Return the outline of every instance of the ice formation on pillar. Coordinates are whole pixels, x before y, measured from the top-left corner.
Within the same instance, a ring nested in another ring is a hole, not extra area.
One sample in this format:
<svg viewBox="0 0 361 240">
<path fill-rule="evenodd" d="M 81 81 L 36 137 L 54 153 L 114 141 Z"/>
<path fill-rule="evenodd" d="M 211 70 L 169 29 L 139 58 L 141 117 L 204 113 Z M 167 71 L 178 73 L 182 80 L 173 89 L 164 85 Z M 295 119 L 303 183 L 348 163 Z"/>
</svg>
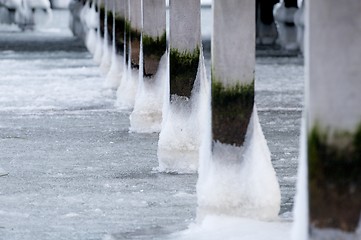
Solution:
<svg viewBox="0 0 361 240">
<path fill-rule="evenodd" d="M 297 0 L 284 0 L 275 6 L 274 15 L 277 24 L 278 34 L 279 38 L 278 39 L 280 44 L 284 49 L 289 50 L 297 50 L 299 46 L 297 40 L 297 30 L 295 26 L 294 19 L 295 14 L 298 8 Z"/>
<path fill-rule="evenodd" d="M 294 207 L 293 214 L 294 220 L 291 235 L 292 233 L 292 240 L 308 240 L 308 218 L 309 220 L 308 211 L 308 202 L 307 179 L 307 139 L 306 119 L 303 115 L 301 126 L 300 149 L 297 180 L 295 201 L 294 202 Z"/>
<path fill-rule="evenodd" d="M 130 131 L 137 132 L 159 132 L 161 128 L 162 116 L 162 111 L 166 81 L 168 80 L 167 73 L 167 62 L 168 60 L 166 52 L 162 57 L 159 64 L 157 72 L 152 78 L 151 83 L 146 80 L 140 79 L 135 102 L 134 109 L 130 117 L 131 126 L 130 127 Z"/>
<path fill-rule="evenodd" d="M 82 24 L 85 24 L 88 31 L 86 32 L 85 43 L 87 48 L 90 53 L 94 55 L 96 48 L 97 36 L 97 32 L 96 34 L 99 24 L 99 20 L 95 7 L 95 1 L 93 1 L 91 6 L 89 6 L 90 2 L 88 0 L 84 8 L 87 8 L 85 17 L 84 21 L 86 21 Z"/>
<path fill-rule="evenodd" d="M 113 8 L 112 17 L 113 15 L 112 21 L 113 19 L 112 28 L 112 50 L 111 65 L 108 73 L 106 77 L 105 86 L 113 89 L 117 89 L 119 87 L 121 78 L 122 78 L 123 68 L 123 60 L 124 62 L 123 56 L 117 54 L 116 43 L 116 1 L 114 1 L 113 4 Z"/>
<path fill-rule="evenodd" d="M 101 32 L 100 30 L 101 26 L 100 21 L 101 23 L 101 13 L 100 15 L 101 0 L 97 0 L 97 6 L 98 10 L 97 14 L 98 16 L 98 22 L 96 38 L 95 50 L 94 54 L 93 59 L 95 63 L 100 65 L 101 63 L 103 51 L 103 40 L 101 36 Z"/>
<path fill-rule="evenodd" d="M 335 239 L 340 240 L 361 239 L 361 118 L 361 110 L 360 106 L 361 98 L 361 73 L 360 69 L 361 61 L 361 49 L 359 45 L 361 41 L 361 33 L 360 29 L 361 15 L 359 10 L 360 2 L 356 0 L 345 3 L 335 0 L 320 0 L 318 1 L 307 1 L 306 7 L 307 23 L 306 33 L 307 41 L 305 54 L 307 93 L 306 101 L 308 105 L 307 126 L 308 141 L 307 145 L 309 205 L 309 219 L 310 239 L 318 240 L 323 239 Z"/>
<path fill-rule="evenodd" d="M 270 153 L 258 119 L 257 110 L 255 106 L 248 127 L 246 137 L 242 147 L 234 146 L 217 142 L 212 143 L 209 140 L 211 135 L 209 129 L 206 135 L 208 139 L 203 139 L 200 155 L 199 179 L 197 184 L 198 208 L 197 217 L 201 220 L 204 216 L 209 214 L 226 215 L 231 215 L 264 220 L 271 220 L 276 218 L 280 209 L 280 190 L 271 161 Z"/>
<path fill-rule="evenodd" d="M 304 52 L 304 40 L 305 22 L 304 23 L 305 15 L 304 8 L 305 4 L 305 0 L 304 0 L 300 2 L 299 3 L 299 8 L 295 13 L 294 17 L 294 21 L 297 31 L 297 42 L 302 53 Z"/>
<path fill-rule="evenodd" d="M 258 119 L 257 109 L 254 103 L 254 85 L 255 43 L 254 39 L 255 23 L 255 15 L 254 2 L 246 0 L 230 0 L 226 1 L 218 0 L 213 2 L 214 20 L 212 55 L 212 95 L 208 89 L 206 101 L 202 103 L 201 109 L 206 109 L 201 118 L 202 126 L 202 141 L 200 151 L 199 179 L 197 184 L 198 210 L 197 216 L 200 221 L 208 214 L 230 215 L 268 220 L 277 218 L 280 207 L 281 196 L 276 174 L 272 166 L 270 153 Z M 242 28 L 237 27 L 242 24 Z"/>
<path fill-rule="evenodd" d="M 142 40 L 140 56 L 140 66 L 139 84 L 135 101 L 134 109 L 130 117 L 130 131 L 139 132 L 159 132 L 161 127 L 162 117 L 162 109 L 163 105 L 165 81 L 167 81 L 167 55 L 165 54 L 166 48 L 166 8 L 164 0 L 143 1 L 143 15 Z"/>
<path fill-rule="evenodd" d="M 200 0 L 188 0 L 184 1 L 170 0 L 170 34 L 169 67 L 169 90 L 168 97 L 164 104 L 163 118 L 158 145 L 159 171 L 185 173 L 196 172 L 198 167 L 199 136 L 198 113 L 198 104 L 200 73 L 201 69 L 200 64 L 200 56 L 202 51 L 200 37 Z"/>
<path fill-rule="evenodd" d="M 109 44 L 109 40 L 108 21 L 108 17 L 109 3 L 107 2 L 105 2 L 104 7 L 105 8 L 100 11 L 104 10 L 104 18 L 103 45 L 103 52 L 101 61 L 100 68 L 102 74 L 105 75 L 107 74 L 110 68 L 111 64 L 111 52 L 112 52 L 111 48 Z"/>
<path fill-rule="evenodd" d="M 27 1 L 23 1 L 19 8 L 16 9 L 15 18 L 15 22 L 22 30 L 29 29 L 27 28 L 31 29 L 33 28 L 35 24 L 34 15 L 28 2 Z"/>
<path fill-rule="evenodd" d="M 122 78 L 121 83 L 117 91 L 117 99 L 116 106 L 123 109 L 129 109 L 134 107 L 135 97 L 138 86 L 139 78 L 139 70 L 134 66 L 139 65 L 139 58 L 135 52 L 139 51 L 140 46 L 138 40 L 140 41 L 140 31 L 141 27 L 140 23 L 141 15 L 140 0 L 126 0 L 126 20 L 130 27 L 126 29 L 126 37 L 125 41 L 126 43 L 124 56 L 126 56 L 126 66 L 124 70 Z"/>
</svg>

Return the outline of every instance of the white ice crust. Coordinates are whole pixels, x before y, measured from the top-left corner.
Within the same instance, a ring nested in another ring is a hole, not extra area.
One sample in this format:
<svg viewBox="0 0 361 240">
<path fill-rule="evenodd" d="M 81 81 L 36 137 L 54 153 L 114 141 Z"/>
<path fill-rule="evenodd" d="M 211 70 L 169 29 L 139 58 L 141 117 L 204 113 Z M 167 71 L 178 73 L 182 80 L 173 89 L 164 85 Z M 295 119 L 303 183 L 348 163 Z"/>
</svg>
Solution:
<svg viewBox="0 0 361 240">
<path fill-rule="evenodd" d="M 169 239 L 178 240 L 240 240 L 289 240 L 290 234 L 291 223 L 282 221 L 270 222 L 262 221 L 251 219 L 231 217 L 229 216 L 221 216 L 211 215 L 206 217 L 201 224 L 193 224 L 186 230 L 171 235 Z"/>
<path fill-rule="evenodd" d="M 167 54 L 164 54 L 161 59 L 159 65 L 156 75 L 150 79 L 146 78 L 140 77 L 139 84 L 136 96 L 134 109 L 130 117 L 130 131 L 135 132 L 159 132 L 161 128 L 162 118 L 163 96 L 166 83 L 168 79 L 167 74 Z"/>
<path fill-rule="evenodd" d="M 108 29 L 108 14 L 105 14 L 104 23 L 104 28 L 103 47 L 103 52 L 101 60 L 100 67 L 101 72 L 105 77 L 108 72 L 110 68 L 111 64 L 111 59 L 112 61 L 111 54 L 112 50 L 109 44 Z M 105 12 L 108 12 L 108 6 L 109 5 L 105 4 Z"/>
<path fill-rule="evenodd" d="M 205 215 L 212 214 L 222 214 L 266 220 L 276 219 L 279 213 L 281 200 L 279 184 L 274 170 L 271 161 L 270 153 L 259 122 L 256 106 L 253 112 L 248 128 L 245 140 L 244 145 L 240 147 L 214 142 L 212 150 L 209 140 L 201 147 L 200 158 L 199 179 L 197 184 L 198 206 L 198 218 L 201 220 Z"/>
<path fill-rule="evenodd" d="M 203 53 L 201 52 L 198 70 L 191 96 L 188 100 L 188 98 L 173 95 L 169 103 L 169 90 L 165 92 L 165 98 L 163 108 L 163 119 L 158 144 L 158 151 L 159 171 L 167 172 L 188 173 L 193 173 L 197 171 L 199 158 L 200 134 L 200 127 L 199 116 L 201 109 L 199 105 L 202 98 L 200 91 L 199 84 L 206 79 L 205 68 L 203 56 Z M 165 86 L 165 88 L 169 88 L 169 86 Z"/>
<path fill-rule="evenodd" d="M 307 161 L 306 154 L 307 150 L 306 141 L 307 141 L 306 136 L 306 120 L 304 115 L 302 119 L 300 142 L 300 146 L 299 163 L 297 181 L 295 201 L 294 210 L 294 221 L 292 229 L 292 240 L 308 240 L 308 202 L 307 179 Z"/>
<path fill-rule="evenodd" d="M 200 87 L 200 106 L 199 118 L 201 129 L 201 141 L 199 163 L 199 177 L 197 185 L 198 207 L 197 218 L 201 221 L 206 216 L 211 214 L 222 215 L 231 215 L 235 216 L 266 220 L 277 219 L 280 208 L 281 197 L 279 185 L 277 177 L 272 165 L 270 153 L 258 119 L 257 109 L 254 105 L 253 113 L 248 127 L 244 145 L 241 147 L 234 146 L 217 142 L 212 143 L 211 114 L 211 83 L 206 79 L 202 79 Z"/>
<path fill-rule="evenodd" d="M 137 91 L 139 79 L 139 71 L 135 69 L 132 69 L 130 65 L 125 65 L 121 81 L 120 82 L 119 88 L 117 90 L 117 100 L 115 105 L 119 108 L 122 109 L 130 109 L 134 107 L 135 100 L 135 96 Z"/>
</svg>

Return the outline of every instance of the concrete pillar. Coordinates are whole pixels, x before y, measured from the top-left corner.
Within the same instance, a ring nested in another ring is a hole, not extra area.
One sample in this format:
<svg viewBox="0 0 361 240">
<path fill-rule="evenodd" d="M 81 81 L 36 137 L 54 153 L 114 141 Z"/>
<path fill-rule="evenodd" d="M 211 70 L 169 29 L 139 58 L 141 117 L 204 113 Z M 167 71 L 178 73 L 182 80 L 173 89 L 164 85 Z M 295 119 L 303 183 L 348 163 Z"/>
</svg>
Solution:
<svg viewBox="0 0 361 240">
<path fill-rule="evenodd" d="M 84 5 L 82 2 L 76 1 L 72 1 L 69 6 L 70 16 L 69 27 L 73 34 L 73 35 L 81 38 L 85 38 L 86 32 L 86 31 L 81 20 L 81 12 Z"/>
<path fill-rule="evenodd" d="M 198 165 L 199 131 L 197 113 L 197 91 L 195 87 L 201 50 L 200 11 L 200 0 L 170 0 L 169 6 L 170 22 L 169 63 L 169 90 L 163 113 L 162 129 L 161 130 L 158 145 L 158 153 L 159 167 L 161 171 L 188 172 L 196 172 Z"/>
<path fill-rule="evenodd" d="M 119 86 L 123 73 L 125 64 L 124 63 L 124 51 L 125 17 L 125 7 L 124 0 L 118 1 L 120 0 L 108 0 L 108 3 L 111 8 L 110 16 L 112 20 L 109 29 L 111 32 L 112 45 L 111 54 L 111 65 L 106 77 L 105 86 L 116 90 Z"/>
<path fill-rule="evenodd" d="M 130 28 L 131 50 L 131 64 L 132 68 L 134 68 L 139 69 L 139 65 L 140 43 L 140 39 L 142 27 L 142 19 L 141 0 L 131 0 L 130 3 Z"/>
<path fill-rule="evenodd" d="M 228 144 L 234 144 L 242 147 L 244 140 L 253 109 L 254 101 L 254 82 L 255 60 L 255 33 L 253 28 L 255 25 L 254 19 L 250 20 L 254 15 L 254 1 L 244 2 L 246 1 L 232 0 L 228 4 L 217 1 L 214 2 L 214 11 L 220 14 L 215 14 L 213 34 L 212 55 L 212 124 L 213 140 Z M 242 28 L 236 27 L 242 22 L 241 20 L 250 24 L 243 24 Z M 234 19 L 237 13 L 239 19 Z"/>
<path fill-rule="evenodd" d="M 306 44 L 307 93 L 308 115 L 308 161 L 309 183 L 309 209 L 311 233 L 311 239 L 329 239 L 334 240 L 361 239 L 360 225 L 361 207 L 361 98 L 360 92 L 361 88 L 361 2 L 357 0 L 340 1 L 336 0 L 319 0 L 315 1 L 307 1 L 306 6 L 307 13 Z"/>
<path fill-rule="evenodd" d="M 120 55 L 124 56 L 125 50 L 126 41 L 125 40 L 125 30 L 126 26 L 127 2 L 126 0 L 114 0 L 115 6 L 115 40 L 116 50 Z"/>
<path fill-rule="evenodd" d="M 111 39 L 110 35 L 109 30 L 112 31 L 112 18 L 111 11 L 112 7 L 109 0 L 103 0 L 104 4 L 102 8 L 101 9 L 101 13 L 102 11 L 104 16 L 103 29 L 103 51 L 102 58 L 100 66 L 101 73 L 106 76 L 110 68 L 111 64 Z"/>
<path fill-rule="evenodd" d="M 305 22 L 305 17 L 304 10 L 305 0 L 303 0 L 299 8 L 295 13 L 294 18 L 294 22 L 296 27 L 297 35 L 297 41 L 299 48 L 302 53 L 304 53 L 304 40 Z"/>
<path fill-rule="evenodd" d="M 164 88 L 166 80 L 167 63 L 166 54 L 166 9 L 165 0 L 143 0 L 143 16 L 142 39 L 142 45 L 140 54 L 140 58 L 139 85 L 137 91 L 134 108 L 132 113 L 130 116 L 130 131 L 137 132 L 159 132 L 161 127 L 162 117 L 162 111 L 164 95 Z"/>
<path fill-rule="evenodd" d="M 278 39 L 279 43 L 283 49 L 288 50 L 292 50 L 294 51 L 298 49 L 297 36 L 297 32 L 294 21 L 294 16 L 296 11 L 298 7 L 297 0 L 284 0 L 275 6 L 274 16 L 277 24 L 278 34 L 279 38 Z"/>
<path fill-rule="evenodd" d="M 125 7 L 126 11 L 125 22 L 125 54 L 124 52 L 125 63 L 124 70 L 122 75 L 122 79 L 117 91 L 117 100 L 116 105 L 123 109 L 129 109 L 134 107 L 135 97 L 138 86 L 139 76 L 139 70 L 138 72 L 139 64 L 140 36 L 141 30 L 141 0 L 125 0 Z"/>
<path fill-rule="evenodd" d="M 276 25 L 274 20 L 273 11 L 274 5 L 280 1 L 278 0 L 257 0 L 256 3 L 256 40 L 257 44 L 264 45 L 271 45 L 275 44 L 276 41 L 278 36 Z"/>
<path fill-rule="evenodd" d="M 170 0 L 170 94 L 190 98 L 197 72 L 199 60 L 199 56 L 201 44 L 200 23 L 200 0 L 186 0 L 184 1 Z"/>
<path fill-rule="evenodd" d="M 96 8 L 98 16 L 98 22 L 99 26 L 97 28 L 96 38 L 95 49 L 93 59 L 95 63 L 100 64 L 101 64 L 102 57 L 103 53 L 103 41 L 102 37 L 104 30 L 104 11 L 101 11 L 103 4 L 104 4 L 102 0 L 96 0 Z"/>
<path fill-rule="evenodd" d="M 211 126 L 209 138 L 206 131 L 202 140 L 200 155 L 199 177 L 197 185 L 198 205 L 198 217 L 200 221 L 206 214 L 222 214 L 261 219 L 272 219 L 277 217 L 280 207 L 280 192 L 276 175 L 271 163 L 270 153 L 261 129 L 254 103 L 255 39 L 255 1 L 245 0 L 214 0 L 213 5 L 213 13 L 214 19 L 212 45 L 212 67 Z M 206 119 L 202 121 L 207 123 Z"/>
<path fill-rule="evenodd" d="M 142 40 L 143 46 L 144 68 L 144 77 L 152 77 L 157 71 L 161 57 L 164 55 L 166 48 L 166 8 L 164 0 L 144 0 L 143 3 L 143 31 Z"/>
</svg>

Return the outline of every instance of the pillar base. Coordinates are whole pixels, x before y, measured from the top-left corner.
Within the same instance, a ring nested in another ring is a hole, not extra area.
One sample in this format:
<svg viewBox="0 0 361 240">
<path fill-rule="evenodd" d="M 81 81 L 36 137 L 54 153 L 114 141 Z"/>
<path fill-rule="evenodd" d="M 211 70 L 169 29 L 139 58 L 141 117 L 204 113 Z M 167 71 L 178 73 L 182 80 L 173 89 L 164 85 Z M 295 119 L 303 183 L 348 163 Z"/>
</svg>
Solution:
<svg viewBox="0 0 361 240">
<path fill-rule="evenodd" d="M 125 66 L 126 68 L 123 74 L 122 78 L 121 83 L 117 91 L 117 100 L 115 105 L 119 108 L 122 109 L 130 109 L 134 107 L 136 91 L 137 91 L 139 79 L 139 71 L 135 69 L 130 69 L 130 66 Z"/>
<path fill-rule="evenodd" d="M 198 98 L 192 95 L 191 99 L 173 95 L 168 111 L 163 119 L 161 132 L 159 137 L 158 150 L 159 170 L 167 172 L 188 173 L 192 173 L 196 172 L 198 168 L 199 153 L 199 141 L 200 143 L 199 134 L 200 136 L 199 129 L 197 102 L 193 100 Z"/>
<path fill-rule="evenodd" d="M 353 233 L 349 233 L 333 229 L 325 229 L 311 228 L 311 235 L 310 240 L 357 240 L 361 239 L 361 224 L 359 224 L 359 227 L 357 232 Z"/>
<path fill-rule="evenodd" d="M 277 219 L 280 208 L 281 197 L 279 186 L 276 175 L 271 162 L 271 156 L 258 119 L 256 107 L 254 107 L 253 113 L 248 128 L 244 144 L 240 147 L 232 145 L 213 142 L 212 150 L 201 147 L 199 178 L 197 186 L 198 204 L 198 212 L 197 217 L 200 221 L 207 215 L 228 215 L 265 220 Z"/>
<path fill-rule="evenodd" d="M 286 50 L 293 51 L 298 49 L 299 47 L 297 41 L 297 32 L 294 21 L 294 17 L 296 10 L 298 9 L 293 7 L 289 8 L 285 7 L 284 3 L 280 3 L 275 6 L 274 16 L 277 24 L 279 40 L 279 45 Z"/>
<path fill-rule="evenodd" d="M 107 73 L 105 84 L 104 82 L 105 87 L 110 88 L 116 90 L 120 85 L 120 81 L 121 81 L 124 70 L 123 67 L 124 60 L 123 56 L 117 55 L 114 56 L 114 52 L 113 54 L 112 61 L 108 74 Z"/>
<path fill-rule="evenodd" d="M 138 89 L 137 96 L 136 96 L 134 109 L 130 117 L 130 131 L 135 132 L 147 133 L 156 132 L 160 132 L 161 128 L 162 120 L 162 112 L 166 83 L 168 79 L 167 74 L 167 54 L 164 54 L 161 59 L 158 66 L 157 73 L 152 77 L 144 77 L 139 84 L 141 84 Z"/>
</svg>

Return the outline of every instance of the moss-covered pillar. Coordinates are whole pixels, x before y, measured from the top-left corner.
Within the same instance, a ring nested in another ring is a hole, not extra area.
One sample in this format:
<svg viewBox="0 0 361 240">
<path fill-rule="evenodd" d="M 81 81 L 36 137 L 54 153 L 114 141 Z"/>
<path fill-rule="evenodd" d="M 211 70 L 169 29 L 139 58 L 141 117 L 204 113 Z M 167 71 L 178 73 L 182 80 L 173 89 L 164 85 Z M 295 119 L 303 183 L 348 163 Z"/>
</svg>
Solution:
<svg viewBox="0 0 361 240">
<path fill-rule="evenodd" d="M 190 98 L 192 90 L 197 73 L 201 43 L 200 26 L 200 0 L 186 0 L 184 1 L 170 0 L 170 77 L 170 94 Z"/>
<path fill-rule="evenodd" d="M 307 87 L 308 119 L 308 143 L 309 197 L 309 209 L 311 233 L 311 239 L 335 239 L 339 240 L 352 239 L 361 239 L 361 232 L 356 233 L 357 228 L 361 229 L 360 219 L 361 213 L 361 96 L 361 49 L 360 45 L 361 39 L 361 2 L 357 0 L 340 1 L 335 0 L 306 1 L 306 65 L 308 81 Z"/>
<path fill-rule="evenodd" d="M 108 31 L 111 32 L 112 45 L 111 52 L 111 65 L 106 77 L 105 86 L 113 89 L 117 89 L 119 87 L 121 79 L 123 74 L 124 68 L 124 43 L 125 15 L 125 7 L 124 0 L 108 0 L 108 3 L 112 10 L 108 14 L 108 18 L 112 20 L 110 25 L 109 23 Z M 117 43 L 122 43 L 123 45 L 119 44 Z"/>
<path fill-rule="evenodd" d="M 127 5 L 127 1 L 125 0 L 113 0 L 115 3 L 115 16 L 114 20 L 115 30 L 115 42 L 116 52 L 121 55 L 125 57 L 125 43 L 126 45 L 125 36 L 125 30 L 127 22 L 126 23 Z"/>
<path fill-rule="evenodd" d="M 244 2 L 246 1 L 233 0 L 227 4 L 216 0 L 214 3 L 214 12 L 219 14 L 214 14 L 214 30 L 212 49 L 212 129 L 214 141 L 218 141 L 227 144 L 239 146 L 243 145 L 245 139 L 246 133 L 253 109 L 254 101 L 254 77 L 255 65 L 254 20 L 250 22 L 250 18 L 254 16 L 254 1 Z M 250 24 L 243 24 L 241 30 L 236 31 L 237 25 L 241 23 L 241 17 Z M 236 20 L 236 13 L 241 16 Z M 245 6 L 248 12 L 246 13 L 243 9 Z"/>
<path fill-rule="evenodd" d="M 297 0 L 284 0 L 277 4 L 275 8 L 274 15 L 277 25 L 279 40 L 280 45 L 283 49 L 293 51 L 298 50 L 299 47 L 297 41 L 297 30 L 295 26 L 294 17 L 295 13 L 298 9 Z"/>
<path fill-rule="evenodd" d="M 164 96 L 164 87 L 166 79 L 167 64 L 166 53 L 166 4 L 164 0 L 143 0 L 143 9 L 142 46 L 140 54 L 140 64 L 142 67 L 140 68 L 139 85 L 137 91 L 134 108 L 132 113 L 130 116 L 130 131 L 139 132 L 159 132 L 160 130 L 162 119 L 162 109 Z"/>
<path fill-rule="evenodd" d="M 164 0 L 143 0 L 143 30 L 142 34 L 143 54 L 144 73 L 143 73 L 145 77 L 151 77 L 155 75 L 158 69 L 159 63 L 161 58 L 164 54 L 166 50 L 166 8 Z"/>
<path fill-rule="evenodd" d="M 271 163 L 270 153 L 259 122 L 254 102 L 255 40 L 255 0 L 213 0 L 213 13 L 214 19 L 212 43 L 212 79 L 211 102 L 211 128 L 203 136 L 200 156 L 199 177 L 197 185 L 198 205 L 198 212 L 197 217 L 201 220 L 206 214 L 218 214 L 233 215 L 261 219 L 272 219 L 277 217 L 280 207 L 280 192 L 276 175 Z M 207 123 L 207 118 L 201 121 Z"/>
<path fill-rule="evenodd" d="M 170 70 L 169 77 L 169 92 L 166 93 L 165 105 L 163 115 L 162 127 L 158 144 L 158 155 L 160 171 L 191 172 L 197 171 L 198 165 L 199 133 L 197 113 L 197 104 L 196 99 L 197 91 L 195 87 L 201 50 L 200 11 L 200 0 L 170 0 L 169 5 L 170 22 L 169 63 Z"/>
<path fill-rule="evenodd" d="M 139 64 L 140 44 L 140 40 L 142 25 L 142 12 L 141 5 L 142 0 L 131 0 L 130 3 L 130 36 L 131 44 L 130 48 L 131 54 L 131 64 L 132 68 L 140 69 L 139 68 Z"/>
<path fill-rule="evenodd" d="M 125 22 L 124 49 L 125 65 L 124 70 L 122 75 L 122 79 L 117 91 L 117 100 L 116 105 L 121 108 L 125 109 L 129 109 L 134 107 L 135 97 L 138 86 L 139 74 L 138 67 L 139 69 L 139 56 L 140 44 L 141 22 L 141 0 L 125 0 L 125 7 L 126 11 Z"/>
</svg>

